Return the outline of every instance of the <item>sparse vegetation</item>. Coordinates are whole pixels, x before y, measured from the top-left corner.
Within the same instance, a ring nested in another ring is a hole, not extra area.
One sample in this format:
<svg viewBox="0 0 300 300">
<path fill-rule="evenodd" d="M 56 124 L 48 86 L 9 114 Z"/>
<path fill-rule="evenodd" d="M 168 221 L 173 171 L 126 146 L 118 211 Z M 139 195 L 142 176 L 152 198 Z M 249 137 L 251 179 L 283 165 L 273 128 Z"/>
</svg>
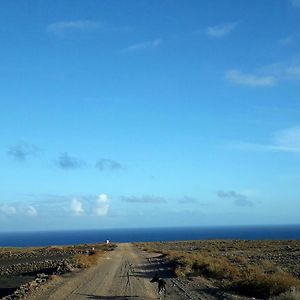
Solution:
<svg viewBox="0 0 300 300">
<path fill-rule="evenodd" d="M 232 290 L 248 296 L 254 297 L 258 297 L 263 299 L 267 299 L 273 296 L 277 296 L 281 294 L 289 291 L 293 288 L 299 286 L 299 281 L 290 275 L 286 273 L 268 274 L 264 274 L 259 272 L 251 274 L 248 278 L 243 278 L 239 280 L 232 283 L 229 287 Z"/>
<path fill-rule="evenodd" d="M 91 254 L 76 254 L 73 259 L 75 265 L 79 268 L 86 268 L 91 267 L 97 264 L 98 259 L 104 254 L 104 251 L 102 251 L 98 250 Z"/>
<path fill-rule="evenodd" d="M 299 276 L 300 278 L 299 266 L 295 260 L 299 259 L 300 249 L 300 241 L 222 241 L 213 240 L 209 241 L 170 242 L 164 243 L 149 243 L 137 244 L 144 250 L 150 252 L 159 252 L 165 255 L 166 259 L 172 263 L 176 276 L 203 276 L 212 280 L 222 289 L 249 296 L 266 299 L 280 295 L 288 298 L 277 298 L 280 299 L 299 299 L 299 293 L 295 291 L 300 285 Z M 293 293 L 290 291 L 294 289 Z"/>
<path fill-rule="evenodd" d="M 0 248 L 0 275 L 1 279 L 0 284 L 0 297 L 8 295 L 18 289 L 20 285 L 29 284 L 39 274 L 46 274 L 47 280 L 51 279 L 55 279 L 57 275 L 63 274 L 67 272 L 71 272 L 74 268 L 87 268 L 96 264 L 100 256 L 104 254 L 104 252 L 113 250 L 118 245 L 114 244 L 102 244 L 92 244 L 61 246 L 35 247 L 21 247 L 17 248 L 11 247 Z"/>
<path fill-rule="evenodd" d="M 179 276 L 194 275 L 192 276 L 202 275 L 213 278 L 218 279 L 222 279 L 226 278 L 231 279 L 237 278 L 240 274 L 239 269 L 231 264 L 225 259 L 216 258 L 205 255 L 198 253 L 191 253 L 175 252 L 169 251 L 164 253 L 173 264 L 175 273 Z"/>
</svg>

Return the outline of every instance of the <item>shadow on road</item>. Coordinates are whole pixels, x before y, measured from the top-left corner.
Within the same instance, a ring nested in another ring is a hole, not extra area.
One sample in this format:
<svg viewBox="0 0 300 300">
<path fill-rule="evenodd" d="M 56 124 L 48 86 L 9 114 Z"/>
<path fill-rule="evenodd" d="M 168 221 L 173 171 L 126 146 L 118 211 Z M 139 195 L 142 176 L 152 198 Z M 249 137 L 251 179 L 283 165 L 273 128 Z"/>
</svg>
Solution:
<svg viewBox="0 0 300 300">
<path fill-rule="evenodd" d="M 138 298 L 138 296 L 103 296 L 95 295 L 85 294 L 81 294 L 79 295 L 86 296 L 87 298 L 87 299 L 104 300 L 129 300 L 133 298 Z"/>
<path fill-rule="evenodd" d="M 134 266 L 134 269 L 133 276 L 145 278 L 149 278 L 149 279 L 153 278 L 156 273 L 159 273 L 159 277 L 162 278 L 175 278 L 174 273 L 172 269 L 172 265 L 168 262 L 166 260 L 164 255 L 162 255 L 158 257 L 152 257 L 148 259 L 148 263 Z"/>
</svg>

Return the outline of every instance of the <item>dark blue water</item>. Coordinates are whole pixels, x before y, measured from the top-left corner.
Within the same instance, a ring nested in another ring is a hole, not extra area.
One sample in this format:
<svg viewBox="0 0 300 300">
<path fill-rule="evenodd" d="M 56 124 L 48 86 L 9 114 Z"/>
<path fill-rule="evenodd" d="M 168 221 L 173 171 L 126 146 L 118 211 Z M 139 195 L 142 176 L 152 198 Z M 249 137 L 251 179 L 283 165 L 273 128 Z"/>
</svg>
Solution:
<svg viewBox="0 0 300 300">
<path fill-rule="evenodd" d="M 134 229 L 114 229 L 71 231 L 58 231 L 38 232 L 0 233 L 0 246 L 36 246 L 59 245 L 67 245 L 89 243 L 103 242 L 107 239 L 113 242 L 135 242 L 158 241 L 190 240 L 205 239 L 246 239 L 250 240 L 267 239 L 300 239 L 300 225 L 281 225 L 279 226 L 249 226 L 219 227 L 162 228 Z"/>
</svg>

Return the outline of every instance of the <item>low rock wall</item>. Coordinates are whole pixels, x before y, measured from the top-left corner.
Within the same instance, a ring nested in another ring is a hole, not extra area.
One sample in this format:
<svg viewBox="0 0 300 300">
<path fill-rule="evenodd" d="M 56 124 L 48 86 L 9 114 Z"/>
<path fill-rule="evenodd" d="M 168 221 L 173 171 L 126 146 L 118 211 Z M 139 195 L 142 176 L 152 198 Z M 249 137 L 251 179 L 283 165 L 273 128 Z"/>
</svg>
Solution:
<svg viewBox="0 0 300 300">
<path fill-rule="evenodd" d="M 64 260 L 48 260 L 37 262 L 26 263 L 18 264 L 14 264 L 9 266 L 3 267 L 5 266 L 0 266 L 0 276 L 11 276 L 16 275 L 33 273 L 44 272 L 48 273 L 47 269 L 48 271 L 49 269 L 49 273 L 56 273 L 58 274 L 63 273 L 72 269 L 72 265 L 71 261 L 67 259 L 62 259 Z"/>
</svg>

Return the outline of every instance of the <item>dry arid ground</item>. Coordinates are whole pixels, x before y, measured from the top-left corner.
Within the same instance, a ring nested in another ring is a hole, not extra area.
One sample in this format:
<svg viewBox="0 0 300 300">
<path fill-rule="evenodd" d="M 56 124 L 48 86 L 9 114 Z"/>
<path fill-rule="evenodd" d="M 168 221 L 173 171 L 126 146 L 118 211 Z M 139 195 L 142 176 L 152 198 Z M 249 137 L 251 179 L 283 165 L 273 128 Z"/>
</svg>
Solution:
<svg viewBox="0 0 300 300">
<path fill-rule="evenodd" d="M 10 291 L 12 283 L 18 285 L 31 277 L 36 278 L 8 299 L 21 299 L 36 300 L 53 299 L 57 300 L 68 299 L 142 299 L 146 300 L 157 299 L 157 284 L 150 283 L 150 279 L 158 272 L 161 278 L 165 279 L 167 288 L 166 299 L 171 300 L 205 300 L 224 299 L 231 300 L 262 299 L 299 300 L 299 291 L 300 241 L 262 241 L 211 240 L 205 241 L 172 242 L 123 244 L 113 245 L 108 248 L 104 244 L 67 247 L 53 247 L 13 249 L 0 249 L 0 264 L 1 272 L 2 296 Z M 95 247 L 95 252 L 90 253 L 91 247 Z M 37 276 L 41 272 L 46 273 Z"/>
<path fill-rule="evenodd" d="M 154 252 L 162 254 L 161 258 L 171 263 L 178 278 L 188 279 L 190 282 L 205 281 L 214 288 L 216 293 L 228 292 L 235 294 L 264 299 L 279 297 L 281 299 L 300 299 L 300 294 L 297 290 L 300 285 L 300 240 L 288 241 L 281 241 L 225 240 L 204 240 L 202 241 L 170 242 L 148 243 L 137 243 L 136 245 L 143 250 L 152 253 Z"/>
<path fill-rule="evenodd" d="M 74 270 L 89 267 L 97 263 L 98 258 L 106 252 L 114 249 L 117 246 L 113 244 L 84 244 L 86 245 L 66 246 L 32 247 L 26 248 L 0 248 L 0 299 L 5 296 L 18 292 L 18 294 L 14 295 L 14 299 L 20 297 L 32 288 L 35 288 L 49 279 L 53 275 L 61 275 Z M 22 286 L 21 290 L 17 289 Z"/>
</svg>

